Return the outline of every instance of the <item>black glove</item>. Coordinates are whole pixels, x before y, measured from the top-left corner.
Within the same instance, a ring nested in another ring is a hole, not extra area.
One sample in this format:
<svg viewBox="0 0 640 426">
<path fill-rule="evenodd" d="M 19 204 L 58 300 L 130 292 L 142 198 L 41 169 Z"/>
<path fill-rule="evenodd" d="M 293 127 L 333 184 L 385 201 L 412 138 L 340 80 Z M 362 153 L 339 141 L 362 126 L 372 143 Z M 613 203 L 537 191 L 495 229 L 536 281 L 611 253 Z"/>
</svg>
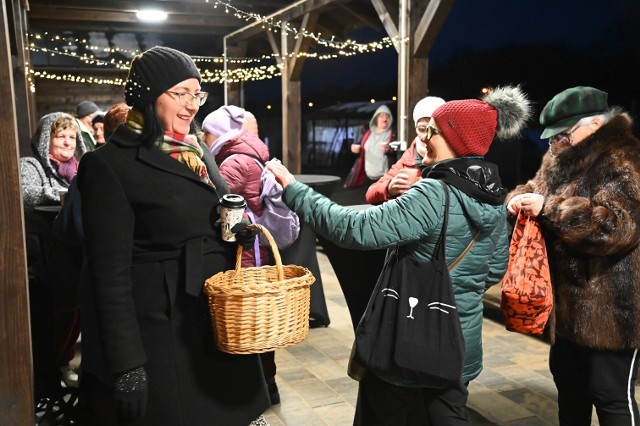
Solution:
<svg viewBox="0 0 640 426">
<path fill-rule="evenodd" d="M 252 229 L 248 229 L 247 226 L 251 224 L 248 220 L 244 219 L 242 221 L 235 225 L 231 228 L 231 232 L 235 233 L 237 243 L 241 245 L 244 250 L 249 250 L 254 247 L 255 239 L 258 231 Z"/>
<path fill-rule="evenodd" d="M 146 412 L 148 391 L 146 370 L 141 366 L 115 376 L 114 396 L 119 414 L 126 419 L 138 419 L 143 418 Z"/>
</svg>

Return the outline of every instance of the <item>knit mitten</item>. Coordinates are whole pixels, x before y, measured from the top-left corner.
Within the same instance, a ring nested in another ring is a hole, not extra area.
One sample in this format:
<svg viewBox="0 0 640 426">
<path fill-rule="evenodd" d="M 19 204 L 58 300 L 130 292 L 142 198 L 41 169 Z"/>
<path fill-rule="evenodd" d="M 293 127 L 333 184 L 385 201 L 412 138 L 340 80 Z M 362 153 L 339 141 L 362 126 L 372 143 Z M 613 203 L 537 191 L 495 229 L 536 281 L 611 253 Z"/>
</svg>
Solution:
<svg viewBox="0 0 640 426">
<path fill-rule="evenodd" d="M 141 419 L 146 413 L 148 389 L 146 369 L 142 366 L 130 370 L 116 375 L 114 387 L 114 398 L 116 401 L 119 414 L 126 419 Z"/>
</svg>

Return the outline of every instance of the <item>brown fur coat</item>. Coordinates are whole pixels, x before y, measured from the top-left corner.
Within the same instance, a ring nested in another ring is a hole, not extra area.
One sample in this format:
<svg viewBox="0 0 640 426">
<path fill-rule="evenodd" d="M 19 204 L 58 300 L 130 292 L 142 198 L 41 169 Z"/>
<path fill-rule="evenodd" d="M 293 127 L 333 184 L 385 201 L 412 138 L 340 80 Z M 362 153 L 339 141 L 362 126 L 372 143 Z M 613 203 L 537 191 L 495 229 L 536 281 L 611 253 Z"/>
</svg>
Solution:
<svg viewBox="0 0 640 426">
<path fill-rule="evenodd" d="M 506 202 L 516 194 L 532 192 L 545 196 L 545 203 L 539 219 L 544 231 L 549 256 L 555 300 L 554 317 L 550 323 L 551 331 L 578 344 L 592 348 L 617 350 L 640 347 L 640 219 L 640 142 L 633 136 L 631 119 L 626 113 L 616 112 L 612 119 L 579 144 L 561 152 L 554 158 L 547 152 L 535 177 L 508 194 Z"/>
</svg>

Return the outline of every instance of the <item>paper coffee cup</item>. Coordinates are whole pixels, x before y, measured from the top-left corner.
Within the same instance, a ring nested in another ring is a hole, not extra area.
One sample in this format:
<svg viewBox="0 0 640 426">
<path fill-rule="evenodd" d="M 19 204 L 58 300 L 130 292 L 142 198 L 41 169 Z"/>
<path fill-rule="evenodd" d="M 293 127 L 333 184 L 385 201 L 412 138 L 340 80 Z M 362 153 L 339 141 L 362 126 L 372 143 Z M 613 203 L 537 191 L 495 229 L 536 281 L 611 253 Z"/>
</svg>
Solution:
<svg viewBox="0 0 640 426">
<path fill-rule="evenodd" d="M 220 214 L 222 238 L 225 241 L 231 242 L 236 241 L 235 235 L 231 230 L 236 224 L 241 222 L 246 205 L 246 202 L 242 196 L 235 194 L 225 194 L 220 200 Z"/>
</svg>

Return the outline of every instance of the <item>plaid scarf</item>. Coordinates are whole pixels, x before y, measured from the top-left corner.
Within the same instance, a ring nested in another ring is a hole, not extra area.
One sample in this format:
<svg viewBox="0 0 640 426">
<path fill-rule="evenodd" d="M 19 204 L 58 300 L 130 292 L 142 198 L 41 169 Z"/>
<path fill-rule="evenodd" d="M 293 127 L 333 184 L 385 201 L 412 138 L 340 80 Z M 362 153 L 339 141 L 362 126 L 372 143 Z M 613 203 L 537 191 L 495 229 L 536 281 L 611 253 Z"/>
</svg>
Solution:
<svg viewBox="0 0 640 426">
<path fill-rule="evenodd" d="M 156 141 L 156 146 L 162 151 L 186 166 L 191 170 L 198 175 L 201 180 L 213 187 L 214 186 L 208 174 L 206 166 L 202 160 L 203 152 L 199 144 L 195 135 L 183 135 L 170 132 L 166 132 L 160 140 Z M 144 119 L 140 114 L 131 109 L 128 114 L 126 119 L 126 123 L 129 128 L 136 133 L 141 134 L 144 124 Z"/>
</svg>

